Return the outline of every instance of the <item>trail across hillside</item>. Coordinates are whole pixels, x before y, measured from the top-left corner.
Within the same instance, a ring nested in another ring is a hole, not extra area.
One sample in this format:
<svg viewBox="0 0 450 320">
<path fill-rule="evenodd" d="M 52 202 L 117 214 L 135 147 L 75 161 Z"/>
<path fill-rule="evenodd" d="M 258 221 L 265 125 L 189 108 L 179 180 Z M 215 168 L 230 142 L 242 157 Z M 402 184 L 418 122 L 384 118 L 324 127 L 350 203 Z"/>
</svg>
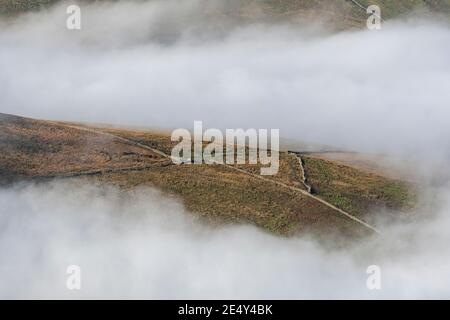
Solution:
<svg viewBox="0 0 450 320">
<path fill-rule="evenodd" d="M 159 150 L 152 148 L 148 146 L 135 141 L 118 136 L 101 130 L 89 128 L 82 126 L 81 126 L 70 124 L 55 122 L 51 122 L 52 124 L 59 125 L 63 125 L 63 126 L 88 132 L 102 135 L 107 136 L 112 138 L 140 148 L 146 149 L 164 157 L 169 157 L 168 155 L 164 153 Z"/>
<path fill-rule="evenodd" d="M 319 202 L 367 228 L 376 233 L 379 234 L 379 230 L 349 213 L 322 199 L 310 193 L 310 187 L 307 187 L 307 190 L 292 186 L 286 184 L 257 174 L 255 174 L 228 164 L 224 164 L 224 166 L 236 171 L 246 174 L 261 180 L 276 184 L 279 186 L 298 192 Z M 164 157 L 172 159 L 172 157 L 159 150 L 150 147 L 141 143 L 96 129 L 70 124 L 65 124 L 54 122 L 54 124 L 61 125 L 76 129 L 107 136 L 135 146 L 149 150 L 158 154 Z M 68 174 L 65 176 L 77 176 L 99 174 L 103 172 L 102 170 L 94 170 L 94 171 L 82 173 L 83 172 Z M 147 168 L 144 167 L 140 168 L 124 168 L 123 171 L 128 170 L 144 170 Z M 305 179 L 305 173 L 302 161 L 299 157 L 300 165 L 302 169 L 303 178 Z M 120 170 L 119 168 L 114 170 Z"/>
<path fill-rule="evenodd" d="M 305 190 L 292 186 L 286 184 L 272 179 L 267 178 L 261 175 L 255 174 L 239 168 L 235 167 L 231 165 L 225 165 L 228 167 L 238 171 L 252 176 L 261 180 L 267 181 L 292 190 L 298 192 L 302 193 L 302 194 L 311 198 L 344 215 L 349 218 L 366 227 L 378 234 L 380 234 L 379 230 L 349 213 L 320 198 L 311 194 L 311 193 Z"/>
<path fill-rule="evenodd" d="M 165 167 L 171 164 L 167 163 L 158 162 L 152 165 L 138 166 L 134 166 L 117 168 L 95 169 L 83 171 L 70 172 L 58 174 L 42 176 L 38 176 L 35 178 L 40 179 L 63 178 L 69 178 L 85 176 L 90 176 L 108 173 L 117 173 L 132 172 L 145 170 L 150 169 L 157 167 Z"/>
</svg>

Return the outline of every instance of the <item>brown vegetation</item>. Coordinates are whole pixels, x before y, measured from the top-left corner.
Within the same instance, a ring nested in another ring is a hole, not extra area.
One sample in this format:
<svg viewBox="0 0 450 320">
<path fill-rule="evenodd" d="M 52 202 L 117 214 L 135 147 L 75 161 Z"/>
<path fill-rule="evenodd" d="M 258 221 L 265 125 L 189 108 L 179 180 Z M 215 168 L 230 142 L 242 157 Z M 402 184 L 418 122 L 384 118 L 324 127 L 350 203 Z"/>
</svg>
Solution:
<svg viewBox="0 0 450 320">
<path fill-rule="evenodd" d="M 100 127 L 96 128 L 66 123 L 35 120 L 0 114 L 0 182 L 17 181 L 24 178 L 60 177 L 77 176 L 80 182 L 88 181 L 103 184 L 111 184 L 120 188 L 129 189 L 142 186 L 154 186 L 180 199 L 189 210 L 197 214 L 202 220 L 212 224 L 235 223 L 250 223 L 276 234 L 287 235 L 309 232 L 319 237 L 329 238 L 333 235 L 343 238 L 352 238 L 373 233 L 370 229 L 306 194 L 298 159 L 286 152 L 280 152 L 280 169 L 277 175 L 270 176 L 265 180 L 259 178 L 260 165 L 240 165 L 234 167 L 245 171 L 240 171 L 224 165 L 174 165 L 162 152 L 169 155 L 175 142 L 170 142 L 170 136 L 158 133 Z M 407 208 L 410 204 L 410 189 L 400 182 L 320 159 L 306 158 L 305 165 L 308 180 L 319 196 L 338 207 L 360 216 L 368 209 L 377 206 L 385 206 L 397 209 Z"/>
</svg>

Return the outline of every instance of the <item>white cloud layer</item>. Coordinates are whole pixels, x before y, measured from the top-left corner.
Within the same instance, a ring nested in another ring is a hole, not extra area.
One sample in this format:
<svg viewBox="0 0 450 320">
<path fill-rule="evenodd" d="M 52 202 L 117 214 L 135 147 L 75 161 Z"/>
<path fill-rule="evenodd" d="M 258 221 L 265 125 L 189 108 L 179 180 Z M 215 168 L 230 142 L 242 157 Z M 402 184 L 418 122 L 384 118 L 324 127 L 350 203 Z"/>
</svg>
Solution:
<svg viewBox="0 0 450 320">
<path fill-rule="evenodd" d="M 266 25 L 235 25 L 229 20 L 210 20 L 200 13 L 197 1 L 154 1 L 147 3 L 126 2 L 82 7 L 82 32 L 65 30 L 65 6 L 43 13 L 26 15 L 14 21 L 0 21 L 0 112 L 43 118 L 138 125 L 150 127 L 191 128 L 194 120 L 203 120 L 207 127 L 280 128 L 284 137 L 370 151 L 397 153 L 428 162 L 417 162 L 418 170 L 425 170 L 430 178 L 439 177 L 441 186 L 447 184 L 450 128 L 450 30 L 448 24 L 426 21 L 405 21 L 386 24 L 381 32 L 357 31 L 332 34 L 312 28 Z M 383 237 L 364 241 L 344 250 L 328 251 L 305 238 L 279 239 L 247 226 L 213 230 L 190 220 L 180 205 L 147 188 L 126 196 L 112 189 L 56 183 L 0 190 L 0 298 L 9 298 L 319 298 L 450 298 L 449 269 L 450 191 L 446 188 L 434 191 L 435 209 L 417 213 L 421 222 L 383 227 Z M 66 266 L 78 263 L 82 268 L 82 291 L 74 292 L 66 290 Z M 382 291 L 367 291 L 365 270 L 370 263 L 382 267 Z"/>
<path fill-rule="evenodd" d="M 414 20 L 387 24 L 379 32 L 355 31 L 331 34 L 312 27 L 262 24 L 234 24 L 229 20 L 203 14 L 203 1 L 130 1 L 82 7 L 82 31 L 68 31 L 65 27 L 65 5 L 46 13 L 27 15 L 11 24 L 5 21 L 0 28 L 0 111 L 43 118 L 142 125 L 150 127 L 191 128 L 194 120 L 203 120 L 208 127 L 231 128 L 279 128 L 283 137 L 380 152 L 444 152 L 447 157 L 449 148 L 450 122 L 449 106 L 450 98 L 450 29 L 447 23 Z"/>
<path fill-rule="evenodd" d="M 66 182 L 54 182 L 35 186 L 22 186 L 0 191 L 0 298 L 166 298 L 170 299 L 203 298 L 247 299 L 312 298 L 450 298 L 450 281 L 447 274 L 450 269 L 449 229 L 450 194 L 448 190 L 439 194 L 442 206 L 434 218 L 415 223 L 385 227 L 381 237 L 359 241 L 350 247 L 330 251 L 305 238 L 281 239 L 248 226 L 232 227 L 217 229 L 201 225 L 184 212 L 182 206 L 150 189 L 142 189 L 129 194 L 124 194 L 115 189 L 88 185 L 81 186 Z M 366 288 L 366 267 L 374 264 L 381 267 L 382 290 L 371 291 Z M 66 288 L 68 265 L 79 265 L 81 269 L 81 291 L 71 291 Z"/>
</svg>

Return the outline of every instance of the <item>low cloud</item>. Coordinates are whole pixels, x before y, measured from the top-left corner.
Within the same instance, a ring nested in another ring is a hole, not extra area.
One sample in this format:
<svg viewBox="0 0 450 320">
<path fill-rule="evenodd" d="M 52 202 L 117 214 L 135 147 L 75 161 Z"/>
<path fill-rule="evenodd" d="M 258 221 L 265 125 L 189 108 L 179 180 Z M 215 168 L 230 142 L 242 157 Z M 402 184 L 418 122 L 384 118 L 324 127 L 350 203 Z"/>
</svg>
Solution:
<svg viewBox="0 0 450 320">
<path fill-rule="evenodd" d="M 445 22 L 413 20 L 386 23 L 381 31 L 371 32 L 367 30 L 330 33 L 317 26 L 311 27 L 262 23 L 242 24 L 217 14 L 212 1 L 206 9 L 203 1 L 124 1 L 82 6 L 82 31 L 70 31 L 65 29 L 65 5 L 58 6 L 48 12 L 26 15 L 13 22 L 3 21 L 0 33 L 0 111 L 34 117 L 82 121 L 125 124 L 164 128 L 191 128 L 194 120 L 203 120 L 208 127 L 227 128 L 279 128 L 283 137 L 351 148 L 363 151 L 394 153 L 405 155 L 431 153 L 447 159 L 449 150 L 450 115 L 448 110 L 450 74 L 450 28 Z"/>
<path fill-rule="evenodd" d="M 304 237 L 285 239 L 272 236 L 250 226 L 237 226 L 214 229 L 195 221 L 192 215 L 188 215 L 180 204 L 151 189 L 141 189 L 126 194 L 115 189 L 69 182 L 44 183 L 0 190 L 0 298 L 166 298 L 170 299 L 227 298 L 269 299 L 288 298 L 448 298 L 450 294 L 448 275 L 450 265 L 449 234 L 450 193 L 447 189 L 437 193 L 441 206 L 434 216 L 417 223 L 384 226 L 382 236 L 358 241 L 346 249 L 329 250 Z M 71 291 L 66 288 L 66 269 L 69 265 L 80 265 L 82 274 L 81 291 Z M 378 265 L 381 269 L 382 289 L 370 291 L 366 286 L 367 277 L 366 270 L 369 265 Z"/>
<path fill-rule="evenodd" d="M 330 33 L 319 27 L 264 24 L 237 24 L 230 20 L 204 15 L 200 1 L 119 2 L 82 6 L 82 31 L 65 30 L 65 6 L 0 22 L 0 111 L 39 118 L 138 125 L 153 128 L 191 128 L 194 120 L 202 120 L 208 128 L 279 128 L 283 137 L 373 152 L 381 152 L 407 156 L 427 178 L 420 183 L 424 190 L 439 178 L 424 198 L 434 205 L 417 212 L 418 221 L 382 226 L 382 237 L 364 240 L 342 250 L 328 250 L 306 238 L 280 239 L 250 226 L 242 226 L 214 229 L 194 221 L 177 202 L 149 188 L 124 194 L 113 188 L 58 182 L 47 184 L 18 186 L 0 191 L 0 298 L 382 298 L 449 298 L 450 256 L 448 231 L 450 227 L 450 192 L 448 187 L 450 72 L 450 29 L 447 23 L 412 20 L 387 23 L 380 32 L 354 31 Z M 382 291 L 369 291 L 366 287 L 366 267 L 371 264 L 380 265 L 382 272 Z M 82 291 L 66 290 L 66 267 L 73 264 L 82 267 Z"/>
</svg>

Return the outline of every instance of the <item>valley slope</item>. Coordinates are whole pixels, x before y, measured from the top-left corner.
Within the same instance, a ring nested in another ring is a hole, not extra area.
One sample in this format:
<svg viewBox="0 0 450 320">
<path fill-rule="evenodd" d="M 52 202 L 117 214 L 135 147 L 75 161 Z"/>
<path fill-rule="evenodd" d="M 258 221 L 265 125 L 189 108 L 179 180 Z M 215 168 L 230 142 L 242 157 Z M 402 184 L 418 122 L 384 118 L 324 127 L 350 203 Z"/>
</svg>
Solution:
<svg viewBox="0 0 450 320">
<path fill-rule="evenodd" d="M 258 165 L 242 165 L 238 166 L 194 164 L 175 165 L 167 156 L 174 144 L 168 134 L 146 131 L 39 120 L 0 114 L 0 182 L 5 185 L 29 182 L 37 183 L 54 179 L 71 179 L 78 183 L 90 183 L 115 186 L 124 190 L 129 190 L 145 186 L 158 188 L 168 195 L 177 199 L 201 221 L 213 225 L 249 223 L 275 234 L 287 236 L 307 233 L 321 238 L 334 239 L 352 239 L 374 234 L 374 230 L 363 222 L 377 220 L 372 216 L 381 208 L 405 213 L 415 205 L 415 192 L 411 184 L 322 159 L 310 156 L 299 156 L 304 164 L 305 178 L 297 155 L 287 152 L 280 152 L 280 169 L 277 175 L 261 178 Z M 303 179 L 311 184 L 313 194 L 309 194 Z"/>
</svg>

